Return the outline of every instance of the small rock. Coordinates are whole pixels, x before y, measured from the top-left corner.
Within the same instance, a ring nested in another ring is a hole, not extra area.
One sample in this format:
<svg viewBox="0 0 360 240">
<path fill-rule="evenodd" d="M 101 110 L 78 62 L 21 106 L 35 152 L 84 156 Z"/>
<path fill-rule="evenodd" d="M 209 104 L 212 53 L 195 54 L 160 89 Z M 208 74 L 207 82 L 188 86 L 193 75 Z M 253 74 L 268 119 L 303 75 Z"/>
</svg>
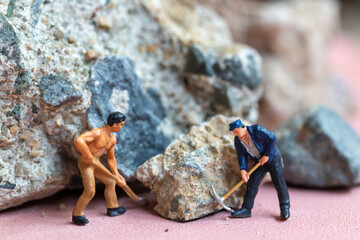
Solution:
<svg viewBox="0 0 360 240">
<path fill-rule="evenodd" d="M 60 203 L 58 206 L 58 210 L 64 211 L 65 209 L 66 211 L 66 205 L 64 203 Z"/>
<path fill-rule="evenodd" d="M 54 28 L 54 32 L 53 34 L 56 40 L 59 40 L 64 38 L 64 35 L 62 31 L 57 27 Z"/>
<path fill-rule="evenodd" d="M 91 50 L 87 50 L 85 54 L 85 57 L 86 61 L 94 60 L 96 57 L 95 51 L 90 49 Z"/>
<path fill-rule="evenodd" d="M 136 178 L 151 189 L 152 192 L 156 194 L 158 204 L 153 208 L 162 216 L 177 221 L 187 221 L 199 218 L 218 211 L 222 209 L 213 196 L 211 186 L 212 184 L 219 195 L 222 196 L 241 180 L 239 167 L 236 152 L 233 141 L 233 134 L 228 131 L 228 124 L 235 119 L 225 117 L 220 114 L 202 125 L 198 127 L 192 127 L 189 133 L 181 136 L 171 144 L 163 153 L 152 158 L 142 165 L 138 169 L 135 173 Z M 243 185 L 228 198 L 226 199 L 225 204 L 233 208 L 238 206 L 242 201 L 242 197 L 244 193 L 246 185 Z"/>
<path fill-rule="evenodd" d="M 157 46 L 153 44 L 150 44 L 146 46 L 146 52 L 151 53 L 155 53 L 157 51 L 158 47 Z"/>
<path fill-rule="evenodd" d="M 46 216 L 45 212 L 41 212 L 40 217 L 45 217 Z"/>
<path fill-rule="evenodd" d="M 75 43 L 75 41 L 76 41 L 74 37 L 70 36 L 68 36 L 67 41 L 68 39 L 68 43 L 73 44 L 71 43 Z"/>
<path fill-rule="evenodd" d="M 58 107 L 65 103 L 81 99 L 82 95 L 80 92 L 75 89 L 71 83 L 62 77 L 58 75 L 51 74 L 41 78 L 39 82 L 39 86 L 44 103 L 54 107 Z"/>
<path fill-rule="evenodd" d="M 13 117 L 19 122 L 21 119 L 21 107 L 20 105 L 16 105 L 12 111 L 8 111 L 6 114 L 7 117 Z"/>
<path fill-rule="evenodd" d="M 20 134 L 20 138 L 25 141 L 30 137 L 32 133 L 30 133 L 32 132 L 27 130 L 25 131 Z"/>
<path fill-rule="evenodd" d="M 287 182 L 294 185 L 319 188 L 342 187 L 348 187 L 360 183 L 360 139 L 347 123 L 338 115 L 334 112 L 324 107 L 318 107 L 299 114 L 283 126 L 276 132 L 277 138 L 277 145 L 283 157 L 285 169 L 284 173 Z"/>
<path fill-rule="evenodd" d="M 107 16 L 101 16 L 103 17 L 99 17 L 97 23 L 98 27 L 105 30 L 109 30 L 111 29 L 111 25 L 110 20 Z"/>
<path fill-rule="evenodd" d="M 31 46 L 29 44 L 25 44 L 26 49 L 29 50 L 33 50 Z"/>
<path fill-rule="evenodd" d="M 5 182 L 5 183 L 0 185 L 0 188 L 5 189 L 15 189 L 16 185 L 17 184 L 8 183 L 10 182 Z"/>
<path fill-rule="evenodd" d="M 12 135 L 16 135 L 18 133 L 19 129 L 20 128 L 16 125 L 14 125 L 9 128 L 10 132 Z"/>
<path fill-rule="evenodd" d="M 32 157 L 36 157 L 40 155 L 40 152 L 38 150 L 34 149 L 33 148 L 30 152 L 30 156 Z"/>
<path fill-rule="evenodd" d="M 42 147 L 42 144 L 40 140 L 36 140 L 34 139 L 28 143 L 28 145 L 31 149 L 38 150 Z"/>
</svg>

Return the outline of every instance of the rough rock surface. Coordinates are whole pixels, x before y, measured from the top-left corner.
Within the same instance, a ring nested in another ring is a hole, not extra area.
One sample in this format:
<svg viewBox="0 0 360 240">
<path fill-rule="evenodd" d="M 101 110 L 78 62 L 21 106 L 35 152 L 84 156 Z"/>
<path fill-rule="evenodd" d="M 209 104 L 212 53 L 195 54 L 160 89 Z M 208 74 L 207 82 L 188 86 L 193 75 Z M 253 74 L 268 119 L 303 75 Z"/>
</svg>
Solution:
<svg viewBox="0 0 360 240">
<path fill-rule="evenodd" d="M 213 98 L 199 100 L 195 93 L 188 89 L 185 82 L 185 76 L 200 78 L 203 74 L 185 73 L 186 58 L 190 45 L 195 44 L 207 52 L 216 47 L 223 50 L 214 55 L 217 62 L 237 56 L 253 55 L 254 61 L 240 62 L 249 69 L 255 69 L 253 76 L 260 76 L 260 60 L 256 52 L 247 46 L 236 48 L 225 57 L 221 53 L 233 45 L 226 22 L 210 10 L 191 1 L 182 0 L 162 1 L 158 0 L 146 1 L 137 0 L 127 1 L 90 0 L 80 1 L 5 0 L 0 3 L 0 192 L 0 210 L 34 199 L 48 196 L 66 187 L 77 171 L 76 162 L 79 155 L 73 145 L 74 137 L 91 128 L 105 123 L 106 114 L 114 109 L 128 114 L 128 122 L 118 135 L 117 156 L 119 170 L 130 179 L 136 167 L 165 148 L 167 143 L 194 124 L 199 124 L 219 110 L 210 108 Z M 233 86 L 237 95 L 242 96 L 246 94 L 253 96 L 246 101 L 238 101 L 232 96 L 232 103 L 222 106 L 224 114 L 240 113 L 245 119 L 256 118 L 261 85 L 254 88 L 247 85 L 249 81 L 241 87 L 234 85 L 231 77 L 218 75 L 216 81 Z"/>
<path fill-rule="evenodd" d="M 229 0 L 225 1 L 211 0 L 196 0 L 211 7 L 228 21 L 234 39 L 250 45 L 260 52 L 263 58 L 263 71 L 265 86 L 264 99 L 262 103 L 261 112 L 264 117 L 264 125 L 272 127 L 288 119 L 300 110 L 303 110 L 314 104 L 322 104 L 343 111 L 350 103 L 342 96 L 346 95 L 346 90 L 338 79 L 330 75 L 326 56 L 333 36 L 338 29 L 340 21 L 340 5 L 338 0 L 288 0 L 272 1 L 250 0 Z"/>
<path fill-rule="evenodd" d="M 51 74 L 41 78 L 39 83 L 39 87 L 42 97 L 43 102 L 51 106 L 58 107 L 65 103 L 80 100 L 82 96 L 80 92 L 73 87 L 71 83 L 64 79 L 63 77 Z"/>
<path fill-rule="evenodd" d="M 187 88 L 193 95 L 197 103 L 201 105 L 207 116 L 212 116 L 216 114 L 224 114 L 230 116 L 245 116 L 250 121 L 256 121 L 258 117 L 258 109 L 253 107 L 253 102 L 261 98 L 263 93 L 261 69 L 258 68 L 261 62 L 260 56 L 252 49 L 240 44 L 230 46 L 220 46 L 203 48 L 196 45 L 191 45 L 186 55 L 185 72 L 185 76 L 184 81 Z"/>
<path fill-rule="evenodd" d="M 277 138 L 277 144 L 284 160 L 285 170 L 285 176 L 287 183 L 300 186 L 321 188 L 342 187 L 349 187 L 360 183 L 360 139 L 347 123 L 341 117 L 331 110 L 323 107 L 317 107 L 309 110 L 298 115 L 283 126 L 276 132 Z"/>
<path fill-rule="evenodd" d="M 91 77 L 85 87 L 92 92 L 91 105 L 87 113 L 87 119 L 90 128 L 102 127 L 106 121 L 109 114 L 115 111 L 120 111 L 127 115 L 126 125 L 117 136 L 117 142 L 119 142 L 115 148 L 115 154 L 117 159 L 122 159 L 118 164 L 123 171 L 122 172 L 128 179 L 138 167 L 148 159 L 162 151 L 167 147 L 170 141 L 163 133 L 156 129 L 166 115 L 166 111 L 162 105 L 157 92 L 153 89 L 149 88 L 145 94 L 141 88 L 141 84 L 140 80 L 134 71 L 133 64 L 128 58 L 114 56 L 105 58 L 94 65 L 91 69 Z M 125 173 L 124 169 L 130 169 Z M 124 104 L 119 106 L 122 102 Z"/>
<path fill-rule="evenodd" d="M 154 209 L 163 217 L 178 221 L 188 221 L 202 217 L 222 209 L 218 204 L 214 198 L 211 191 L 211 185 L 213 185 L 218 194 L 222 196 L 229 190 L 238 183 L 241 179 L 236 152 L 233 142 L 233 134 L 228 131 L 228 124 L 236 118 L 228 118 L 221 115 L 217 115 L 202 125 L 192 127 L 189 132 L 181 136 L 173 142 L 163 153 L 152 158 L 142 165 L 135 173 L 136 178 L 151 189 L 156 194 L 157 204 Z M 237 207 L 241 204 L 245 188 L 244 184 L 243 186 L 232 194 L 225 202 L 226 206 Z"/>
</svg>

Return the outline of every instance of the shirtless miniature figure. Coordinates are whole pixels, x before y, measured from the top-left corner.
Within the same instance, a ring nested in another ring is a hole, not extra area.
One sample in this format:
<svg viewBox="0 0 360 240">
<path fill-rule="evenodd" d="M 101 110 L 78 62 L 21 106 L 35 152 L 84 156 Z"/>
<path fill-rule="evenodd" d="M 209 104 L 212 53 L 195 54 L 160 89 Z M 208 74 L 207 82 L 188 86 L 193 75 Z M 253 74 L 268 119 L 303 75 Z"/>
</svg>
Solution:
<svg viewBox="0 0 360 240">
<path fill-rule="evenodd" d="M 72 222 L 77 225 L 84 225 L 90 222 L 87 219 L 84 214 L 84 210 L 95 194 L 95 177 L 105 184 L 105 191 L 104 193 L 106 202 L 107 214 L 109 216 L 116 216 L 122 214 L 127 210 L 123 207 L 119 207 L 115 190 L 116 184 L 123 188 L 126 193 L 135 201 L 141 205 L 146 205 L 147 203 L 146 199 L 139 198 L 126 184 L 125 180 L 118 172 L 114 150 L 116 143 L 116 136 L 111 132 L 118 133 L 125 123 L 126 116 L 119 112 L 114 112 L 109 115 L 105 126 L 91 130 L 82 134 L 74 140 L 74 144 L 81 154 L 81 156 L 78 161 L 78 166 L 81 173 L 84 190 L 82 194 L 79 198 L 72 213 Z M 110 171 L 98 159 L 107 151 L 107 161 Z"/>
</svg>

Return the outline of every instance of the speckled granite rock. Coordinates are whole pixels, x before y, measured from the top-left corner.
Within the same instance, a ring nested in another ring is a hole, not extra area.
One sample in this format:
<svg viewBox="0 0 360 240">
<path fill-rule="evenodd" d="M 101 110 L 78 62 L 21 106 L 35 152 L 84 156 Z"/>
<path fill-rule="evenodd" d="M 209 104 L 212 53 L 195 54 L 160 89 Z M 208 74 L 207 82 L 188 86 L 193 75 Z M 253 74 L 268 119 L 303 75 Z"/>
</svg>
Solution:
<svg viewBox="0 0 360 240">
<path fill-rule="evenodd" d="M 185 73 L 186 57 L 190 45 L 195 44 L 205 51 L 219 46 L 222 50 L 233 45 L 227 24 L 212 11 L 194 2 L 183 0 L 162 1 L 158 0 L 148 1 L 137 0 L 127 1 L 90 0 L 80 1 L 5 0 L 0 3 L 0 174 L 0 210 L 31 200 L 48 196 L 66 187 L 77 171 L 76 162 L 79 155 L 72 143 L 75 136 L 93 127 L 102 125 L 109 111 L 118 110 L 127 113 L 128 121 L 118 136 L 117 154 L 119 170 L 131 181 L 135 169 L 149 158 L 161 152 L 169 142 L 194 124 L 199 124 L 215 112 L 208 110 L 204 111 L 195 93 L 189 90 L 184 83 L 184 75 L 198 77 L 202 74 Z M 226 114 L 242 112 L 245 119 L 256 117 L 261 85 L 251 89 L 246 84 L 240 88 L 234 85 L 239 93 L 247 92 L 254 97 L 244 103 L 233 98 L 232 104 L 224 105 Z M 229 57 L 251 51 L 255 60 L 248 67 L 257 71 L 254 76 L 260 76 L 260 60 L 256 52 L 245 45 L 242 49 L 234 50 Z M 233 80 L 225 76 L 215 79 L 226 84 L 233 84 Z M 215 56 L 218 62 L 223 58 L 220 53 Z"/>
<path fill-rule="evenodd" d="M 351 104 L 342 96 L 346 95 L 346 90 L 338 79 L 332 76 L 328 67 L 327 53 L 333 37 L 340 25 L 340 5 L 338 0 L 283 0 L 271 1 L 249 0 L 229 0 L 225 1 L 211 0 L 196 0 L 211 7 L 228 22 L 232 33 L 235 40 L 248 44 L 260 52 L 263 58 L 263 71 L 265 86 L 264 98 L 261 109 L 264 124 L 270 127 L 277 126 L 285 120 L 289 118 L 299 111 L 315 104 L 322 104 L 344 112 L 345 107 Z"/>
<path fill-rule="evenodd" d="M 152 192 L 156 194 L 157 200 L 157 204 L 154 209 L 162 216 L 177 221 L 187 221 L 199 218 L 220 210 L 222 207 L 218 205 L 211 192 L 211 185 L 213 185 L 219 195 L 223 195 L 240 181 L 241 179 L 236 152 L 233 142 L 233 133 L 228 131 L 228 124 L 236 118 L 227 118 L 222 115 L 218 115 L 200 126 L 191 128 L 189 132 L 175 140 L 163 153 L 152 158 L 142 165 L 135 173 L 136 178 L 151 189 Z M 245 184 L 226 200 L 225 204 L 232 207 L 238 207 L 241 203 L 245 188 Z"/>
<path fill-rule="evenodd" d="M 277 145 L 284 159 L 285 171 L 285 176 L 287 183 L 300 186 L 320 188 L 343 187 L 349 187 L 360 183 L 360 139 L 347 123 L 338 115 L 334 112 L 324 107 L 313 108 L 306 112 L 299 114 L 283 126 L 276 132 L 277 138 Z"/>
</svg>

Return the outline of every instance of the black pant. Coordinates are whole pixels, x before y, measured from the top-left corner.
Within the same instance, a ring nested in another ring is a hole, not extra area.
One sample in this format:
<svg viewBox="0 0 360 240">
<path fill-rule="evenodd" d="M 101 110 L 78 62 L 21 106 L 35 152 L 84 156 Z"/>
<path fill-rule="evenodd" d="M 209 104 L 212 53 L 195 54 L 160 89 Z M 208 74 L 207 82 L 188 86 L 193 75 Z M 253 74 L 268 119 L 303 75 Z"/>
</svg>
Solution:
<svg viewBox="0 0 360 240">
<path fill-rule="evenodd" d="M 290 201 L 286 183 L 284 177 L 282 162 L 281 154 L 279 154 L 270 162 L 266 163 L 262 166 L 260 166 L 257 170 L 252 173 L 247 184 L 247 187 L 242 207 L 251 210 L 254 204 L 254 200 L 258 191 L 258 188 L 266 173 L 269 172 L 271 176 L 273 184 L 277 192 L 279 200 L 279 204 L 281 209 L 288 208 L 290 207 Z"/>
</svg>

